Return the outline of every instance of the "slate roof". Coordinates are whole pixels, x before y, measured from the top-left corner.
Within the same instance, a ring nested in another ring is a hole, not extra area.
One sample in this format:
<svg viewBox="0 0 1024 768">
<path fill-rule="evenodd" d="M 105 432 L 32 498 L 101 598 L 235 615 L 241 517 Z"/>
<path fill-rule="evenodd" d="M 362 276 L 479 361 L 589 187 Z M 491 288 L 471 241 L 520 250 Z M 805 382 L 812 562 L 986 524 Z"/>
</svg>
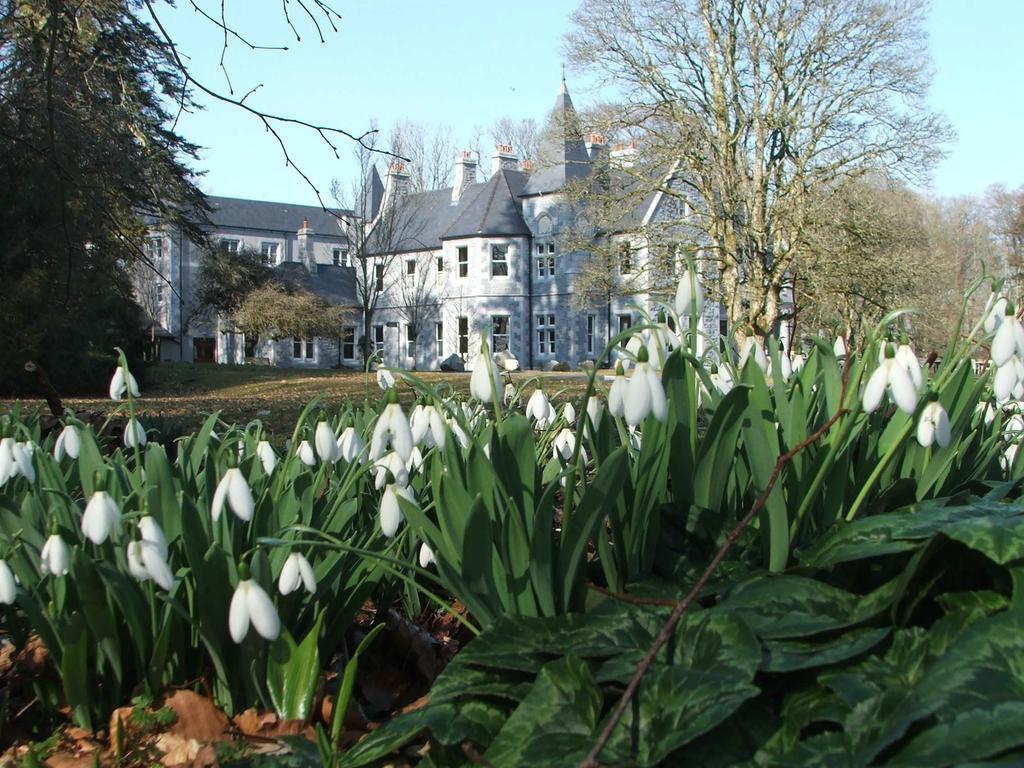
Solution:
<svg viewBox="0 0 1024 768">
<path fill-rule="evenodd" d="M 502 169 L 496 173 L 471 196 L 460 201 L 460 213 L 444 233 L 441 239 L 492 235 L 513 236 L 529 235 L 530 231 L 523 219 L 521 205 L 518 200 L 526 182 L 526 173 Z"/>
<path fill-rule="evenodd" d="M 211 209 L 208 217 L 215 228 L 240 228 L 279 233 L 287 232 L 294 233 L 302 227 L 303 219 L 308 219 L 311 228 L 317 235 L 344 237 L 337 217 L 351 212 L 332 208 L 333 214 L 319 207 L 214 196 L 207 196 Z"/>
<path fill-rule="evenodd" d="M 356 297 L 356 281 L 354 268 L 320 264 L 316 273 L 310 273 L 303 264 L 296 262 L 284 262 L 275 268 L 279 279 L 290 285 L 297 285 L 319 296 L 333 306 L 354 306 L 358 303 Z"/>
<path fill-rule="evenodd" d="M 522 195 L 537 195 L 561 190 L 567 181 L 587 176 L 590 172 L 592 163 L 583 138 L 577 115 L 563 79 L 561 88 L 542 134 L 538 149 L 537 168 L 529 177 Z"/>
</svg>

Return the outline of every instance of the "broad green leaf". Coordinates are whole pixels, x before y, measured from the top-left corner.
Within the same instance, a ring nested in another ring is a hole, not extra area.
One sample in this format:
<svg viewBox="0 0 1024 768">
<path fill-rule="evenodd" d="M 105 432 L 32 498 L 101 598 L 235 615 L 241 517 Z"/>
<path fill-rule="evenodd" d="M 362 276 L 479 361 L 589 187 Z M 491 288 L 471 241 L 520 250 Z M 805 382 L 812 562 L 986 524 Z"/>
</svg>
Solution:
<svg viewBox="0 0 1024 768">
<path fill-rule="evenodd" d="M 286 628 L 272 646 L 267 661 L 267 687 L 278 716 L 290 720 L 306 720 L 309 716 L 321 667 L 318 645 L 323 615 L 322 611 L 313 626 L 301 643 L 297 645 Z"/>
</svg>

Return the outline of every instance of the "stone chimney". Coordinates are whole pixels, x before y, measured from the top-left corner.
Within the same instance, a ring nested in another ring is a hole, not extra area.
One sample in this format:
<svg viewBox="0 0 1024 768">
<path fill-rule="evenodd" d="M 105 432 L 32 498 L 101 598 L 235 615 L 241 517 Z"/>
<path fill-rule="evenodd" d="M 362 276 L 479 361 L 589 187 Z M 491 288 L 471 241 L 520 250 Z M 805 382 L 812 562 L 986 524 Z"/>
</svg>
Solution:
<svg viewBox="0 0 1024 768">
<path fill-rule="evenodd" d="M 620 167 L 632 167 L 634 163 L 637 154 L 636 141 L 632 140 L 627 143 L 618 143 L 612 146 L 610 157 L 613 165 Z"/>
<path fill-rule="evenodd" d="M 594 162 L 605 148 L 606 144 L 605 138 L 602 134 L 592 133 L 587 137 L 586 146 L 590 160 Z"/>
<path fill-rule="evenodd" d="M 317 271 L 317 264 L 315 258 L 313 247 L 313 231 L 309 224 L 308 218 L 304 217 L 301 226 L 297 232 L 297 242 L 298 260 L 306 267 L 309 272 L 314 273 Z"/>
<path fill-rule="evenodd" d="M 491 171 L 492 175 L 497 173 L 501 170 L 519 170 L 519 159 L 515 154 L 512 145 L 508 144 L 497 144 L 495 148 L 495 153 L 492 159 Z"/>
<path fill-rule="evenodd" d="M 398 161 L 395 161 L 390 164 L 386 177 L 385 186 L 385 198 L 391 198 L 391 195 L 402 196 L 409 192 L 410 181 L 410 177 L 404 164 Z"/>
<path fill-rule="evenodd" d="M 477 160 L 470 151 L 463 150 L 456 153 L 455 174 L 455 182 L 452 190 L 451 201 L 452 205 L 457 204 L 468 187 L 476 182 L 477 174 Z"/>
</svg>

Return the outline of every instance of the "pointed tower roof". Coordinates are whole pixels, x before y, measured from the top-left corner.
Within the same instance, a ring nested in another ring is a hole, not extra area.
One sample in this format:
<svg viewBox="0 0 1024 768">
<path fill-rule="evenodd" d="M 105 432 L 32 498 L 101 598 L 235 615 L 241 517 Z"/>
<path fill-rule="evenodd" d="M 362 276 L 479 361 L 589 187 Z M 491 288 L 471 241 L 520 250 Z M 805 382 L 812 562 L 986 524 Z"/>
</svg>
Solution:
<svg viewBox="0 0 1024 768">
<path fill-rule="evenodd" d="M 371 166 L 364 188 L 362 191 L 363 199 L 360 203 L 360 214 L 368 222 L 376 218 L 381 206 L 383 200 L 385 187 L 375 166 Z"/>
<path fill-rule="evenodd" d="M 536 170 L 532 173 L 523 191 L 523 195 L 535 195 L 560 190 L 569 180 L 589 175 L 591 163 L 585 144 L 582 128 L 567 88 L 563 73 L 560 89 L 541 135 L 539 146 Z"/>
</svg>

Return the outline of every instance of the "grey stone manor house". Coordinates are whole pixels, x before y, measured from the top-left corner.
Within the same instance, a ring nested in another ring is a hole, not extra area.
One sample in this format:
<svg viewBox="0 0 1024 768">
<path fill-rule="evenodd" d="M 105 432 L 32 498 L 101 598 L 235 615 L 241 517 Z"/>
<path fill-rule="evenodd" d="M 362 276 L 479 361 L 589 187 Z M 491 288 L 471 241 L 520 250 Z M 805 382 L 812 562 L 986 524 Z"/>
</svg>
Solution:
<svg viewBox="0 0 1024 768">
<path fill-rule="evenodd" d="M 570 221 L 566 186 L 584 184 L 599 171 L 628 167 L 637 149 L 631 145 L 607 146 L 600 135 L 583 136 L 564 80 L 541 137 L 535 163 L 521 162 L 513 145 L 497 145 L 485 180 L 473 153 L 458 152 L 452 188 L 410 193 L 408 168 L 392 162 L 383 179 L 372 170 L 358 211 L 326 211 L 315 207 L 210 196 L 209 240 L 232 252 L 243 246 L 260 251 L 265 262 L 333 304 L 353 307 L 335 338 L 246 338 L 225 318 L 204 316 L 191 310 L 196 279 L 202 263 L 202 249 L 168 226 L 153 226 L 146 253 L 175 290 L 159 290 L 151 312 L 160 359 L 239 364 L 250 360 L 291 367 L 362 367 L 359 341 L 364 327 L 356 294 L 363 271 L 353 262 L 362 257 L 372 262 L 365 290 L 378 293 L 369 333 L 375 353 L 388 367 L 434 369 L 455 354 L 470 368 L 485 337 L 493 351 L 508 350 L 526 368 L 546 368 L 557 362 L 573 366 L 598 359 L 610 336 L 638 322 L 638 309 L 666 296 L 665 287 L 683 268 L 682 258 L 671 258 L 659 292 L 641 278 L 654 256 L 645 232 L 650 223 L 669 216 L 684 222 L 692 210 L 678 199 L 651 192 L 604 238 L 606 252 L 620 252 L 619 258 L 598 260 L 586 250 L 563 250 Z M 588 271 L 601 270 L 610 285 L 628 285 L 627 289 L 607 290 L 601 300 L 588 305 L 577 288 Z M 714 349 L 721 331 L 721 306 L 707 301 L 702 327 Z M 387 211 L 403 223 L 386 238 L 374 225 Z M 695 232 L 686 236 L 691 253 L 699 253 L 700 236 Z M 364 247 L 355 242 L 353 232 L 367 232 Z M 362 217 L 364 226 L 350 226 L 355 217 Z"/>
</svg>

